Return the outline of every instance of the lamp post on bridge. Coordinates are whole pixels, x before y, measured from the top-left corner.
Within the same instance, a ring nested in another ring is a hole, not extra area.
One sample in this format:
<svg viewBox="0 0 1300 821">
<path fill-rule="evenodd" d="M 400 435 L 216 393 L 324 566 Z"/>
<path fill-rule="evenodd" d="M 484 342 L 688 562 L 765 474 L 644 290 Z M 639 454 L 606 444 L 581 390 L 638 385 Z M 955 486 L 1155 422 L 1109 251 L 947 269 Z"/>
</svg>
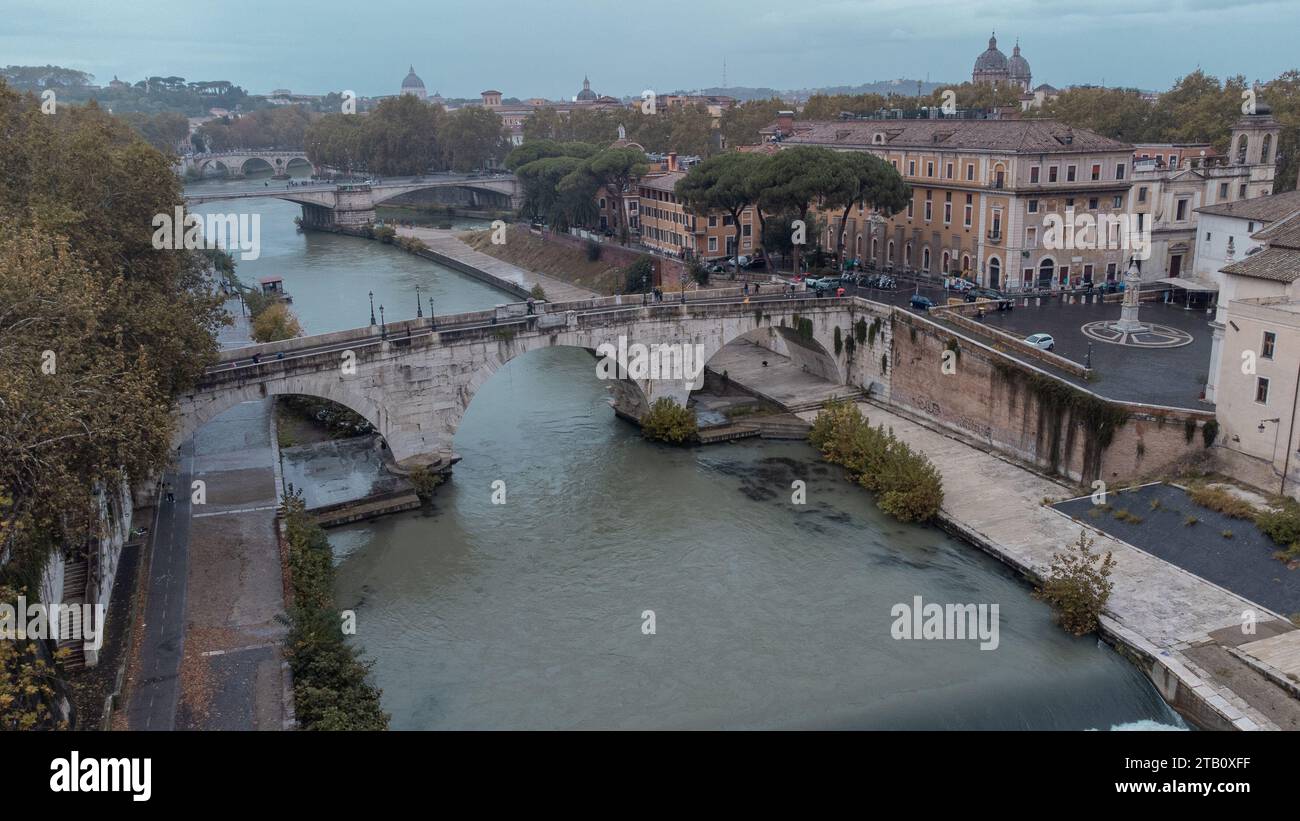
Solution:
<svg viewBox="0 0 1300 821">
<path fill-rule="evenodd" d="M 430 325 L 431 329 L 436 329 L 436 320 L 434 312 L 434 300 L 431 295 L 428 299 L 430 307 Z"/>
<path fill-rule="evenodd" d="M 417 318 L 422 318 L 423 315 L 422 310 L 422 302 L 420 298 L 420 290 L 418 285 L 416 286 L 417 306 Z"/>
<path fill-rule="evenodd" d="M 372 326 L 376 324 L 376 320 L 375 316 L 373 296 L 373 290 L 368 293 L 370 301 L 370 325 Z"/>
<path fill-rule="evenodd" d="M 384 321 L 384 308 L 382 304 L 379 307 L 380 316 L 381 332 L 381 338 L 386 340 L 386 325 Z"/>
</svg>

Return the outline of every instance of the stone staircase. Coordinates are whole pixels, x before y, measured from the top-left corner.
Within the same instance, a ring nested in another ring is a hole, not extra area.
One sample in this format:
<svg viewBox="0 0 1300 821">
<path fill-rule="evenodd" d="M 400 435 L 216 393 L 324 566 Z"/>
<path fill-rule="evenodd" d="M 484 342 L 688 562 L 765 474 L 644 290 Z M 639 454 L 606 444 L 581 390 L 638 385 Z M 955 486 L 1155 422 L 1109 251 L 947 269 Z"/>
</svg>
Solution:
<svg viewBox="0 0 1300 821">
<path fill-rule="evenodd" d="M 81 605 L 85 603 L 88 580 L 88 563 L 86 558 L 75 561 L 65 561 L 61 601 L 64 605 L 74 605 L 81 611 Z M 85 667 L 84 640 L 81 636 L 69 637 L 72 627 L 69 614 L 65 612 L 60 617 L 58 649 L 62 650 L 66 649 L 68 653 L 63 665 L 66 670 L 77 670 Z"/>
</svg>

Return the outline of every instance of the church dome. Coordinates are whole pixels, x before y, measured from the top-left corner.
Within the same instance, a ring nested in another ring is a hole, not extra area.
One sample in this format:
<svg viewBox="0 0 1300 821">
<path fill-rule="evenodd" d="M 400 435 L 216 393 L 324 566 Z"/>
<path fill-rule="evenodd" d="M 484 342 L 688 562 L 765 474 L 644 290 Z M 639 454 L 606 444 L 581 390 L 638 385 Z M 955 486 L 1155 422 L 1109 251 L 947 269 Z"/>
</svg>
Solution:
<svg viewBox="0 0 1300 821">
<path fill-rule="evenodd" d="M 990 36 L 988 49 L 978 57 L 973 70 L 978 73 L 1008 72 L 1008 58 L 997 47 L 996 36 Z"/>
<path fill-rule="evenodd" d="M 1013 53 L 1008 63 L 1009 69 L 1009 75 L 1012 80 L 1019 79 L 1028 81 L 1031 76 L 1031 71 L 1028 62 L 1020 55 L 1020 48 L 1017 43 L 1013 50 Z"/>
<path fill-rule="evenodd" d="M 409 70 L 408 74 L 402 82 L 401 87 L 404 90 L 413 90 L 415 89 L 424 90 L 425 86 L 421 79 L 415 73 L 412 65 Z"/>
<path fill-rule="evenodd" d="M 598 99 L 598 95 L 593 91 L 591 90 L 589 78 L 584 77 L 583 88 L 577 95 L 576 98 L 579 101 L 594 101 Z"/>
</svg>

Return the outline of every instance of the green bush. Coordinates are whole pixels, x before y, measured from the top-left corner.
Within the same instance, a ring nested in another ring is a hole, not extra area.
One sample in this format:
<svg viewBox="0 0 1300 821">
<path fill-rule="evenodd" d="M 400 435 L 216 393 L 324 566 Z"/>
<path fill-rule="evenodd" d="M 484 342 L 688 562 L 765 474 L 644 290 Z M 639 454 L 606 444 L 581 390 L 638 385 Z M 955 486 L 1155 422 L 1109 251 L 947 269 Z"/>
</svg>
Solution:
<svg viewBox="0 0 1300 821">
<path fill-rule="evenodd" d="M 642 433 L 645 438 L 677 444 L 682 444 L 695 440 L 698 435 L 698 424 L 694 413 L 668 397 L 662 397 L 654 402 L 650 409 L 641 419 Z"/>
<path fill-rule="evenodd" d="M 1275 509 L 1268 509 L 1258 514 L 1255 519 L 1257 526 L 1275 543 L 1284 546 L 1288 546 L 1300 543 L 1300 504 L 1292 500 L 1287 500 L 1279 507 Z"/>
<path fill-rule="evenodd" d="M 415 491 L 421 500 L 427 502 L 432 498 L 435 489 L 444 482 L 445 477 L 441 474 L 426 467 L 420 467 L 412 470 L 408 477 Z"/>
<path fill-rule="evenodd" d="M 914 522 L 926 521 L 936 516 L 943 502 L 942 476 L 923 454 L 915 452 L 882 425 L 873 428 L 854 403 L 835 401 L 827 404 L 814 421 L 809 437 L 812 444 L 819 449 L 827 460 L 844 466 L 859 484 L 876 495 L 879 508 L 901 521 Z"/>
<path fill-rule="evenodd" d="M 535 284 L 530 291 L 530 295 L 534 300 L 543 301 L 547 298 L 544 290 L 540 284 Z"/>
<path fill-rule="evenodd" d="M 385 225 L 374 228 L 373 233 L 375 239 L 385 243 L 391 244 L 396 236 L 396 230 L 390 226 Z"/>
<path fill-rule="evenodd" d="M 334 569 L 330 546 L 323 530 L 308 513 L 301 496 L 291 496 L 285 499 L 283 512 L 293 599 L 290 611 L 290 629 L 286 641 L 286 654 L 292 671 L 295 711 L 300 727 L 305 730 L 383 730 L 388 728 L 389 717 L 381 708 L 381 692 L 367 681 L 369 667 L 343 639 L 341 616 L 333 603 Z"/>
<path fill-rule="evenodd" d="M 1081 530 L 1078 540 L 1061 553 L 1054 555 L 1047 577 L 1042 586 L 1035 591 L 1035 596 L 1053 607 L 1063 628 L 1078 637 L 1096 630 L 1102 613 L 1113 589 L 1113 583 L 1109 579 L 1116 562 L 1109 551 L 1103 556 L 1092 552 L 1093 539 L 1088 538 L 1086 531 Z"/>
</svg>

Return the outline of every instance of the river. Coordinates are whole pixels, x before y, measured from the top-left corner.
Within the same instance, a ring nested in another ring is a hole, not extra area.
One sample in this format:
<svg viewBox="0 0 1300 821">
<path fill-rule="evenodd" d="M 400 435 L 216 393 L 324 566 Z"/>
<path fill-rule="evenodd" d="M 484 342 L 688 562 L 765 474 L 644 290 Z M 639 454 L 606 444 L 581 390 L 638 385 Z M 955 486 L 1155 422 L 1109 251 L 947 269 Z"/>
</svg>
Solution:
<svg viewBox="0 0 1300 821">
<path fill-rule="evenodd" d="M 394 728 L 693 728 L 1096 729 L 1183 725 L 1140 672 L 1098 639 L 1068 637 L 1018 577 L 992 558 L 936 529 L 895 523 L 804 443 L 759 441 L 684 450 L 650 444 L 612 414 L 589 355 L 573 349 L 543 349 L 511 361 L 478 392 L 453 443 L 462 460 L 430 510 L 328 531 L 338 564 L 337 604 L 358 614 L 358 641 L 370 659 Z M 440 312 L 488 307 L 505 295 L 461 274 L 364 239 L 295 232 L 296 206 L 271 199 L 236 203 L 261 215 L 262 257 L 238 264 L 243 279 L 282 275 L 308 334 L 361 325 L 368 320 L 367 290 L 397 319 L 414 315 L 414 286 L 434 295 Z M 894 640 L 891 607 L 919 596 L 926 602 L 999 605 L 999 647 L 982 651 L 977 641 Z M 807 505 L 791 504 L 791 482 L 807 481 Z M 217 201 L 198 210 L 238 210 Z M 652 610 L 654 633 L 643 631 Z"/>
</svg>

